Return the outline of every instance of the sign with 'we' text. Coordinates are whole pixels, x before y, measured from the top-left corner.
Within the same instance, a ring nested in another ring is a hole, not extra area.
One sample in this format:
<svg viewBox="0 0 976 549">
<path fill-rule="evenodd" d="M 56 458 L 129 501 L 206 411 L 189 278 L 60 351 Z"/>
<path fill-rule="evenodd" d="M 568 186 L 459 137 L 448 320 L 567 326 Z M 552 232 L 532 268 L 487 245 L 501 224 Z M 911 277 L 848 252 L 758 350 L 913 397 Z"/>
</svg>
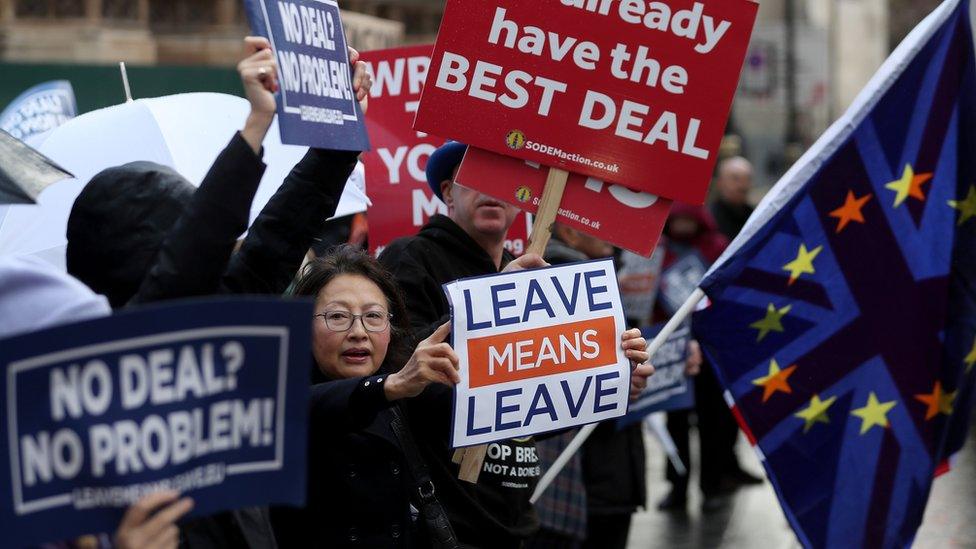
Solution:
<svg viewBox="0 0 976 549">
<path fill-rule="evenodd" d="M 631 364 L 620 347 L 625 324 L 613 263 L 610 259 L 460 280 L 444 286 L 452 306 L 453 346 L 460 359 L 461 382 L 456 386 L 451 445 L 461 447 L 542 433 L 619 417 L 627 412 Z"/>
</svg>

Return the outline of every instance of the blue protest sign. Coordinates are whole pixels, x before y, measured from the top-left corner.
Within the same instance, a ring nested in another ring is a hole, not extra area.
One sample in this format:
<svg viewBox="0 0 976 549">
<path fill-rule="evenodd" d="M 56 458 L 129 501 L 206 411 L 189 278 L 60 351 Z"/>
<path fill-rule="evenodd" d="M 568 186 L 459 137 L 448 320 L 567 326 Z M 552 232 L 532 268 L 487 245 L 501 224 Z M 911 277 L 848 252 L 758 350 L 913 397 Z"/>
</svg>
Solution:
<svg viewBox="0 0 976 549">
<path fill-rule="evenodd" d="M 10 103 L 0 114 L 0 129 L 23 141 L 59 126 L 77 115 L 77 108 L 74 92 L 70 82 L 63 80 L 42 83 L 25 91 Z"/>
<path fill-rule="evenodd" d="M 660 281 L 659 298 L 662 306 L 669 315 L 674 315 L 677 311 L 698 287 L 707 270 L 707 265 L 704 259 L 695 251 L 691 251 L 674 262 L 662 272 Z"/>
<path fill-rule="evenodd" d="M 648 384 L 637 400 L 631 403 L 627 414 L 618 420 L 618 427 L 622 427 L 639 421 L 651 413 L 692 408 L 694 404 L 694 392 L 693 379 L 685 375 L 688 346 L 691 336 L 690 326 L 686 324 L 671 334 L 663 345 L 654 355 L 651 360 L 655 368 L 655 374 L 648 379 Z M 662 323 L 642 330 L 642 335 L 650 342 L 665 325 Z"/>
<path fill-rule="evenodd" d="M 370 148 L 363 114 L 352 89 L 352 73 L 348 59 L 348 52 L 337 3 L 333 0 L 245 0 L 245 7 L 253 33 L 269 38 L 277 58 L 281 89 L 277 96 L 280 134 L 282 143 L 340 150 L 363 151 Z"/>
<path fill-rule="evenodd" d="M 192 302 L 149 307 L 101 319 L 46 330 L 0 341 L 0 400 L 6 434 L 0 441 L 0 526 L 6 546 L 22 546 L 115 530 L 126 506 L 145 494 L 169 487 L 195 499 L 194 515 L 206 515 L 222 510 L 273 503 L 302 505 L 305 494 L 307 408 L 312 303 L 251 298 Z"/>
</svg>

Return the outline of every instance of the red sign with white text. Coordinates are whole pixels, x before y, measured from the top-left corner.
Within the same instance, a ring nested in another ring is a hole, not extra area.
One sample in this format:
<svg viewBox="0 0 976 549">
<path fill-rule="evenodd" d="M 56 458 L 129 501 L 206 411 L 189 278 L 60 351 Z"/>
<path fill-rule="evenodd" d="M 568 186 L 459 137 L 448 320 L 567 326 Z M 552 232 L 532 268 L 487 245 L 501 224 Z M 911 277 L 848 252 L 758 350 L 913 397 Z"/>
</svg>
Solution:
<svg viewBox="0 0 976 549">
<path fill-rule="evenodd" d="M 648 193 L 633 191 L 619 185 L 609 184 L 577 174 L 571 174 L 555 221 L 644 256 L 651 256 L 663 230 L 672 202 Z M 532 213 L 536 213 L 546 182 L 548 169 L 514 158 L 473 148 L 469 148 L 456 179 L 458 183 L 512 204 Z"/>
<path fill-rule="evenodd" d="M 373 204 L 369 209 L 369 237 L 371 253 L 378 254 L 384 247 L 397 238 L 414 235 L 436 213 L 447 214 L 446 206 L 432 194 L 426 182 L 425 171 L 428 158 L 445 139 L 414 131 L 412 124 L 427 72 L 432 46 L 423 45 L 366 52 L 362 54 L 362 60 L 367 63 L 375 81 L 371 89 L 366 122 L 373 148 L 362 155 L 368 183 L 368 194 Z M 510 231 L 508 246 L 513 253 L 519 255 L 525 250 L 528 232 L 524 215 L 520 215 Z"/>
<path fill-rule="evenodd" d="M 703 204 L 759 5 L 749 0 L 565 0 L 557 1 L 483 0 L 448 0 L 416 121 L 415 128 L 484 149 L 616 183 L 688 203 Z"/>
</svg>

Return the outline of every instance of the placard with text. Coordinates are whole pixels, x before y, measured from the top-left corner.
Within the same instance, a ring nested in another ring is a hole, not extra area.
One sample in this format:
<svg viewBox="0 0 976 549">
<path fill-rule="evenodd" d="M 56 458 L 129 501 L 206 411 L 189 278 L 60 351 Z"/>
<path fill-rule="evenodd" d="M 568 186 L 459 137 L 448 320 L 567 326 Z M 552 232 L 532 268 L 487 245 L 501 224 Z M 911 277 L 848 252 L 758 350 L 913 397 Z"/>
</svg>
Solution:
<svg viewBox="0 0 976 549">
<path fill-rule="evenodd" d="M 425 170 L 430 155 L 444 142 L 443 138 L 415 131 L 412 125 L 427 73 L 432 44 L 363 52 L 362 57 L 374 78 L 366 122 L 373 146 L 372 150 L 362 155 L 370 183 L 369 235 L 370 251 L 378 255 L 393 240 L 415 234 L 434 214 L 447 214 L 447 208 L 431 191 L 426 181 Z M 527 247 L 528 225 L 525 215 L 520 214 L 510 230 L 505 245 L 514 255 L 521 255 Z"/>
<path fill-rule="evenodd" d="M 555 221 L 644 256 L 650 256 L 656 247 L 671 208 L 672 201 L 647 193 L 633 191 L 624 187 L 571 173 Z M 528 212 L 536 214 L 546 183 L 548 170 L 537 164 L 475 148 L 470 146 L 456 178 L 458 183 L 514 205 Z"/>
<path fill-rule="evenodd" d="M 193 515 L 200 516 L 224 510 L 273 504 L 303 505 L 305 494 L 307 407 L 312 305 L 308 300 L 283 301 L 269 298 L 190 302 L 148 307 L 96 320 L 59 327 L 0 341 L 0 407 L 3 411 L 5 435 L 0 440 L 0 526 L 6 546 L 18 547 L 75 538 L 79 535 L 115 531 L 126 507 L 148 493 L 172 488 L 195 500 Z"/>
<path fill-rule="evenodd" d="M 759 5 L 749 0 L 662 0 L 570 0 L 529 2 L 514 0 L 448 0 L 415 124 L 416 129 L 457 140 L 470 145 L 693 204 L 704 201 Z"/>
<path fill-rule="evenodd" d="M 338 5 L 334 0 L 244 0 L 245 9 L 253 32 L 270 40 L 278 65 L 280 90 L 277 94 L 279 125 L 282 143 L 334 150 L 364 151 L 370 148 L 362 111 L 352 89 L 352 72 Z"/>
<path fill-rule="evenodd" d="M 444 286 L 451 304 L 453 325 L 453 347 L 460 360 L 461 384 L 456 385 L 451 446 L 462 447 L 554 431 L 622 416 L 627 411 L 631 366 L 620 345 L 625 323 L 612 260 L 608 259 L 459 280 Z"/>
</svg>

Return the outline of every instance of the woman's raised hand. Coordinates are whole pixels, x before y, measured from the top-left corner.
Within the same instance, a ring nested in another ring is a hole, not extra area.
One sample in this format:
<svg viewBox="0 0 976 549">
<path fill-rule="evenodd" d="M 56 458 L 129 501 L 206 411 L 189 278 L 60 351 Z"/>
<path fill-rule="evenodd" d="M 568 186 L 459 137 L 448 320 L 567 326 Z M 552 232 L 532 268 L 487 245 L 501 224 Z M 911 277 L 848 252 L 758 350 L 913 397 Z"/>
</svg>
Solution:
<svg viewBox="0 0 976 549">
<path fill-rule="evenodd" d="M 447 322 L 439 327 L 431 336 L 419 343 L 409 361 L 399 372 L 388 376 L 384 388 L 387 399 L 391 401 L 418 396 L 430 383 L 440 383 L 450 386 L 460 383 L 460 377 L 458 372 L 459 360 L 453 349 L 445 340 L 452 330 L 451 322 Z"/>
</svg>

